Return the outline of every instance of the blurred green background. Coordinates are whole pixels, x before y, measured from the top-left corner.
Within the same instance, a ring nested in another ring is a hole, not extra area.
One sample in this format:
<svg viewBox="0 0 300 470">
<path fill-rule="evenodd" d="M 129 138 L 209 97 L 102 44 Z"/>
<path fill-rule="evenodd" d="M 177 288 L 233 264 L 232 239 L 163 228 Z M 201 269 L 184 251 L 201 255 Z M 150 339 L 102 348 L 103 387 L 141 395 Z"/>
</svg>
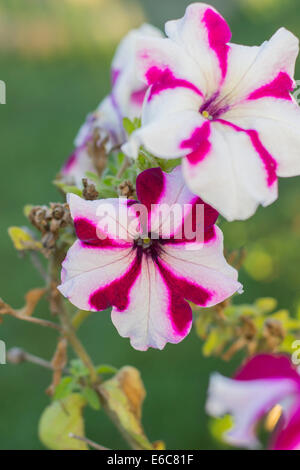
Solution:
<svg viewBox="0 0 300 470">
<path fill-rule="evenodd" d="M 7 226 L 27 224 L 21 208 L 28 203 L 47 203 L 61 198 L 50 182 L 72 149 L 72 141 L 85 116 L 109 90 L 109 66 L 116 43 L 126 31 L 146 20 L 161 28 L 166 20 L 182 16 L 189 2 L 180 0 L 25 0 L 0 0 L 0 79 L 7 83 L 7 105 L 0 105 L 1 123 L 1 163 L 0 296 L 13 306 L 20 307 L 27 290 L 42 284 L 28 258 L 20 259 L 7 235 Z M 204 408 L 209 371 L 218 370 L 229 375 L 239 363 L 239 357 L 228 364 L 214 358 L 204 359 L 201 352 L 202 344 L 194 331 L 179 345 L 167 345 L 164 351 L 137 352 L 131 348 L 127 339 L 120 338 L 110 321 L 107 312 L 91 315 L 79 334 L 96 363 L 109 363 L 119 367 L 126 364 L 134 365 L 140 370 L 147 390 L 143 419 L 146 431 L 152 440 L 163 439 L 171 449 L 210 449 L 219 447 L 208 432 Z M 300 194 L 299 178 L 280 181 L 280 199 L 268 209 L 260 209 L 251 220 L 222 225 L 228 250 L 246 246 L 249 254 L 240 275 L 246 291 L 235 302 L 251 302 L 259 296 L 276 296 L 280 306 L 295 311 L 300 300 L 300 212 L 299 208 Z M 50 381 L 50 373 L 36 366 L 25 364 L 17 366 L 0 365 L 0 449 L 42 449 L 37 434 L 38 419 L 50 399 L 43 393 Z M 233 41 L 251 45 L 258 44 L 271 36 L 279 26 L 285 26 L 300 37 L 300 13 L 298 0 L 207 1 L 217 7 L 230 23 L 233 33 Z M 7 347 L 19 346 L 34 354 L 50 360 L 55 344 L 55 333 L 7 317 L 0 327 L 0 339 L 5 340 Z M 110 448 L 127 448 L 121 437 L 103 413 L 86 410 L 86 433 L 88 437 Z M 46 304 L 41 302 L 38 309 L 39 316 L 47 316 Z M 295 77 L 300 77 L 299 66 Z"/>
</svg>

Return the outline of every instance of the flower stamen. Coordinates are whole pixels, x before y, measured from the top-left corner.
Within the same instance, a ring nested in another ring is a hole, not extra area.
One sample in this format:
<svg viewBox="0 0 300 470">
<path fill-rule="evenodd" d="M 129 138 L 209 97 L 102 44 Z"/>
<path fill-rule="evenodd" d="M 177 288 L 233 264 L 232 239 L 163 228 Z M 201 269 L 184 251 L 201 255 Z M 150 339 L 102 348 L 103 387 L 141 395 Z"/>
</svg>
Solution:
<svg viewBox="0 0 300 470">
<path fill-rule="evenodd" d="M 204 110 L 205 111 L 201 111 L 203 112 L 201 113 L 204 118 L 210 120 L 214 119 L 213 118 L 209 113 L 208 111 Z"/>
</svg>

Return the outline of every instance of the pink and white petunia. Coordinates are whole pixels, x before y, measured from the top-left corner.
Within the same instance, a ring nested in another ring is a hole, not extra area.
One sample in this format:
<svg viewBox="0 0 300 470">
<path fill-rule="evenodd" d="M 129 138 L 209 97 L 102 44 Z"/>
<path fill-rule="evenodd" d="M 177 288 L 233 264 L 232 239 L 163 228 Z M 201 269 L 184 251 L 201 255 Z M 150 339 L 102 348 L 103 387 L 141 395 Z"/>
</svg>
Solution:
<svg viewBox="0 0 300 470">
<path fill-rule="evenodd" d="M 130 140 L 123 147 L 124 153 L 135 158 L 141 145 L 157 157 L 169 159 L 182 157 L 183 171 L 188 187 L 229 220 L 246 219 L 253 215 L 259 205 L 267 206 L 276 200 L 278 193 L 278 177 L 288 177 L 300 174 L 300 109 L 291 95 L 294 86 L 294 69 L 299 47 L 297 38 L 284 28 L 279 29 L 270 39 L 257 48 L 230 43 L 231 31 L 223 17 L 211 6 L 196 2 L 188 7 L 183 18 L 167 22 L 165 28 L 167 38 L 144 38 L 139 44 L 138 57 L 140 77 L 149 87 L 143 108 L 141 128 L 133 133 Z"/>
<path fill-rule="evenodd" d="M 81 127 L 76 137 L 75 142 L 76 149 L 66 162 L 61 172 L 65 180 L 76 184 L 80 184 L 87 171 L 91 171 L 96 172 L 87 151 L 87 144 L 89 140 L 93 138 L 94 131 L 97 130 L 99 137 L 99 144 L 105 140 L 105 146 L 108 153 L 114 148 L 118 147 L 126 141 L 126 134 L 123 125 L 123 118 L 127 117 L 131 119 L 140 118 L 144 97 L 147 89 L 147 85 L 137 77 L 136 62 L 136 52 L 137 44 L 145 37 L 161 37 L 162 33 L 154 27 L 145 23 L 138 29 L 130 31 L 119 44 L 112 62 L 111 71 L 111 93 L 101 101 L 96 111 L 88 115 L 86 121 Z"/>
<path fill-rule="evenodd" d="M 87 172 L 95 173 L 95 170 L 93 162 L 88 152 L 87 143 L 83 143 L 76 148 L 66 161 L 62 168 L 61 167 L 60 176 L 64 183 L 68 185 L 75 185 L 78 187 L 82 187 L 82 180 L 86 175 Z"/>
<path fill-rule="evenodd" d="M 241 289 L 236 270 L 228 265 L 223 255 L 223 238 L 221 230 L 215 224 L 218 213 L 190 192 L 183 181 L 181 169 L 177 167 L 171 174 L 165 174 L 159 167 L 144 171 L 137 177 L 137 191 L 138 201 L 128 200 L 124 198 L 86 201 L 73 194 L 67 196 L 78 239 L 69 250 L 63 263 L 60 290 L 74 305 L 83 310 L 101 311 L 113 306 L 111 315 L 113 323 L 122 337 L 129 337 L 133 347 L 139 350 L 146 350 L 150 347 L 162 349 L 167 342 L 178 343 L 189 333 L 192 323 L 192 311 L 188 301 L 204 307 L 215 305 Z M 203 208 L 202 227 L 196 217 L 198 205 Z M 190 234 L 181 229 L 190 222 L 193 230 Z M 200 241 L 197 236 L 197 228 L 204 233 Z M 178 209 L 183 208 L 180 218 Z"/>
<path fill-rule="evenodd" d="M 237 373 L 232 380 L 217 373 L 213 374 L 210 380 L 206 410 L 209 415 L 217 417 L 227 414 L 233 415 L 233 428 L 225 434 L 224 440 L 233 445 L 240 447 L 254 448 L 259 447 L 259 442 L 256 437 L 256 426 L 261 419 L 269 414 L 272 422 L 270 423 L 274 429 L 269 448 L 276 450 L 300 450 L 300 376 L 287 356 L 278 356 L 266 354 L 261 354 L 249 360 Z"/>
</svg>

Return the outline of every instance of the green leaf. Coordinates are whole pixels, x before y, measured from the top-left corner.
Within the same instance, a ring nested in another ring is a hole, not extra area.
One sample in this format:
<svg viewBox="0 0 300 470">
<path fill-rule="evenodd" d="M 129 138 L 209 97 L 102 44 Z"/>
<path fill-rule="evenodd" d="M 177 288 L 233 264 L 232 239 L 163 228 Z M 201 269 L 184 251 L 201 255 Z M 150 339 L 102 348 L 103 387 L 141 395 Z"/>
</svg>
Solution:
<svg viewBox="0 0 300 470">
<path fill-rule="evenodd" d="M 88 179 L 93 181 L 97 183 L 99 180 L 99 176 L 95 173 L 88 171 L 86 171 L 85 174 Z"/>
<path fill-rule="evenodd" d="M 134 118 L 132 122 L 129 118 L 125 117 L 124 119 L 123 117 L 123 126 L 128 136 L 129 136 L 137 129 L 141 126 L 141 120 L 138 118 Z"/>
<path fill-rule="evenodd" d="M 48 448 L 54 450 L 88 450 L 86 443 L 74 438 L 70 437 L 70 432 L 80 437 L 84 437 L 84 422 L 82 412 L 83 408 L 86 404 L 86 400 L 81 395 L 76 393 L 69 396 L 62 400 L 52 402 L 44 411 L 40 419 L 38 432 L 41 442 Z"/>
<path fill-rule="evenodd" d="M 211 330 L 208 336 L 206 341 L 203 346 L 203 355 L 206 356 L 206 357 L 211 355 L 215 349 L 219 344 L 219 339 L 218 332 L 216 328 L 215 328 Z"/>
<path fill-rule="evenodd" d="M 99 410 L 101 407 L 100 401 L 98 396 L 95 390 L 89 387 L 84 387 L 83 389 L 82 387 L 81 393 L 88 403 L 92 409 L 97 410 Z"/>
<path fill-rule="evenodd" d="M 98 374 L 114 374 L 118 372 L 118 369 L 110 365 L 104 364 L 103 365 L 99 365 L 96 369 Z"/>
<path fill-rule="evenodd" d="M 181 164 L 181 158 L 173 159 L 166 159 L 156 158 L 158 164 L 162 169 L 162 170 L 166 172 L 170 172 L 176 167 Z"/>
<path fill-rule="evenodd" d="M 66 194 L 68 193 L 72 193 L 82 197 L 82 190 L 75 186 L 67 185 L 60 181 L 55 180 L 53 183 L 54 185 Z"/>
<path fill-rule="evenodd" d="M 76 384 L 73 378 L 71 377 L 63 377 L 60 382 L 55 389 L 54 395 L 53 396 L 53 400 L 58 400 L 66 398 L 66 397 L 72 393 Z"/>
<path fill-rule="evenodd" d="M 230 430 L 233 426 L 233 419 L 231 415 L 226 415 L 220 418 L 214 418 L 210 420 L 209 425 L 210 431 L 214 438 L 218 441 L 224 443 L 224 434 Z"/>
<path fill-rule="evenodd" d="M 123 126 L 128 136 L 129 136 L 133 133 L 135 129 L 135 125 L 134 124 L 129 118 L 125 117 L 124 119 L 123 117 Z"/>
<path fill-rule="evenodd" d="M 88 368 L 84 365 L 80 359 L 75 359 L 71 361 L 71 365 L 70 370 L 71 375 L 72 375 L 77 378 L 81 378 L 89 376 L 89 372 Z"/>
</svg>

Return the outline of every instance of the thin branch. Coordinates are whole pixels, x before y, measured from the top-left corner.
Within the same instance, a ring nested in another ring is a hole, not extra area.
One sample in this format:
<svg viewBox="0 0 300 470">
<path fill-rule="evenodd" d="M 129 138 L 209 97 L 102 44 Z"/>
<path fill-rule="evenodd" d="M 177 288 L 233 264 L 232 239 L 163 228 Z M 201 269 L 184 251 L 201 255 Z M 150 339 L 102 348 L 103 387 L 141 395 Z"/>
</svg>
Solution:
<svg viewBox="0 0 300 470">
<path fill-rule="evenodd" d="M 41 326 L 50 328 L 60 332 L 61 333 L 63 333 L 63 330 L 60 325 L 57 324 L 51 321 L 45 320 L 40 318 L 23 315 L 16 312 L 12 310 L 10 313 L 10 315 L 20 320 L 26 321 L 28 322 L 37 324 Z"/>
<path fill-rule="evenodd" d="M 20 348 L 16 347 L 9 349 L 7 353 L 7 361 L 12 364 L 19 364 L 23 362 L 29 362 L 39 366 L 50 370 L 54 370 L 54 368 L 51 362 L 37 356 L 31 354 Z M 67 368 L 62 369 L 66 375 L 69 372 Z"/>
<path fill-rule="evenodd" d="M 125 155 L 124 160 L 116 176 L 117 179 L 121 178 L 124 173 L 129 166 L 130 166 L 130 162 L 129 158 Z"/>
<path fill-rule="evenodd" d="M 37 253 L 31 250 L 30 253 L 30 258 L 32 263 L 44 281 L 47 283 L 49 282 L 49 277 L 42 264 L 40 259 L 37 254 Z"/>
<path fill-rule="evenodd" d="M 80 341 L 77 337 L 71 320 L 64 306 L 63 302 L 61 302 L 61 311 L 59 315 L 63 329 L 64 335 L 68 340 L 73 349 L 77 355 L 82 361 L 89 371 L 90 373 L 92 383 L 96 384 L 101 382 L 100 376 L 98 374 L 90 357 Z"/>
<path fill-rule="evenodd" d="M 88 445 L 96 450 L 102 450 L 100 451 L 107 450 L 112 450 L 96 443 L 87 438 L 73 434 L 74 433 L 69 433 L 69 437 L 72 438 L 79 440 L 88 444 Z"/>
<path fill-rule="evenodd" d="M 52 287 L 55 299 L 55 307 L 54 311 L 50 303 L 50 309 L 54 313 L 58 314 L 64 335 L 69 342 L 77 356 L 80 358 L 89 371 L 92 383 L 97 384 L 101 382 L 101 378 L 97 372 L 92 361 L 84 347 L 76 335 L 75 329 L 72 323 L 72 321 L 67 311 L 61 295 L 56 287 Z M 56 286 L 58 281 L 61 265 L 60 253 L 56 250 L 53 254 L 50 263 L 50 276 L 52 285 Z"/>
</svg>

